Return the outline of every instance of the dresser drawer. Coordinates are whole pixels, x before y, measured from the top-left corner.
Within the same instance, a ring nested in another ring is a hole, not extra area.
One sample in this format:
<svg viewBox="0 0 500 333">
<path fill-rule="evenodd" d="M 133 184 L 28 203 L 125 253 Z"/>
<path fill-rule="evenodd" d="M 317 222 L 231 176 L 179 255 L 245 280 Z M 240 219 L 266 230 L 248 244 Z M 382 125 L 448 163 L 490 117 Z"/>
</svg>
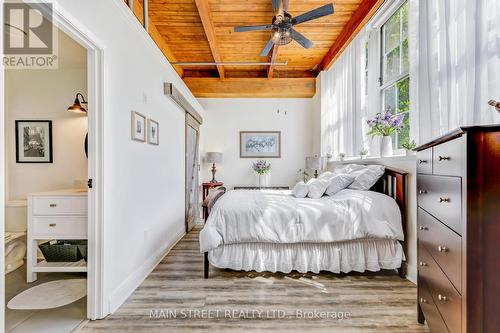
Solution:
<svg viewBox="0 0 500 333">
<path fill-rule="evenodd" d="M 434 302 L 430 292 L 427 286 L 423 281 L 419 281 L 418 288 L 418 301 L 423 312 L 427 325 L 432 333 L 449 333 L 449 332 Z"/>
<path fill-rule="evenodd" d="M 461 235 L 462 234 L 461 215 L 461 178 L 457 177 L 449 177 L 426 175 L 419 175 L 417 181 L 417 189 L 418 205 L 455 231 Z"/>
<path fill-rule="evenodd" d="M 465 166 L 464 162 L 466 145 L 465 136 L 463 136 L 458 138 L 433 147 L 433 173 L 437 175 L 458 176 L 464 176 Z"/>
<path fill-rule="evenodd" d="M 427 149 L 417 152 L 417 172 L 419 173 L 428 174 L 432 174 L 432 148 L 427 148 Z"/>
<path fill-rule="evenodd" d="M 418 266 L 419 282 L 423 281 L 431 294 L 432 298 L 438 309 L 449 331 L 454 333 L 457 332 L 461 332 L 461 297 L 446 276 L 439 267 L 432 257 L 423 246 L 419 243 L 419 251 L 418 255 L 419 259 L 423 264 Z"/>
<path fill-rule="evenodd" d="M 424 245 L 459 292 L 462 293 L 462 238 L 453 231 L 444 225 L 420 208 L 418 208 L 418 230 L 417 230 L 419 242 Z"/>
<path fill-rule="evenodd" d="M 77 238 L 87 238 L 87 217 L 81 217 L 75 216 L 67 217 L 57 216 L 51 217 L 39 216 L 37 217 L 33 217 L 33 228 L 32 232 L 34 237 L 47 236 L 51 236 L 48 238 L 57 238 L 57 236 L 62 236 L 66 237 L 69 236 Z"/>
<path fill-rule="evenodd" d="M 42 197 L 33 197 L 33 214 L 36 215 L 87 215 L 87 206 L 88 202 L 87 197 Z"/>
</svg>

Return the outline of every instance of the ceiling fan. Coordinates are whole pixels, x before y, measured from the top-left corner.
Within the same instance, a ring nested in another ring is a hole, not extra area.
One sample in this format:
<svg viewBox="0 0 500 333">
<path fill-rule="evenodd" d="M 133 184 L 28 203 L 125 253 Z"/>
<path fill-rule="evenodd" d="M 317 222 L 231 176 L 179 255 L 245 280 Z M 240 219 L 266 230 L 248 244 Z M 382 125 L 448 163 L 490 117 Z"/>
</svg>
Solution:
<svg viewBox="0 0 500 333">
<path fill-rule="evenodd" d="M 313 42 L 308 39 L 293 28 L 293 26 L 328 15 L 333 14 L 334 12 L 333 4 L 331 3 L 294 17 L 291 16 L 288 12 L 288 0 L 272 0 L 273 10 L 275 14 L 272 20 L 272 24 L 252 26 L 241 26 L 233 28 L 235 32 L 241 32 L 265 30 L 272 31 L 272 36 L 260 54 L 263 57 L 268 55 L 274 45 L 285 45 L 294 40 L 307 49 L 311 48 L 313 46 Z"/>
</svg>

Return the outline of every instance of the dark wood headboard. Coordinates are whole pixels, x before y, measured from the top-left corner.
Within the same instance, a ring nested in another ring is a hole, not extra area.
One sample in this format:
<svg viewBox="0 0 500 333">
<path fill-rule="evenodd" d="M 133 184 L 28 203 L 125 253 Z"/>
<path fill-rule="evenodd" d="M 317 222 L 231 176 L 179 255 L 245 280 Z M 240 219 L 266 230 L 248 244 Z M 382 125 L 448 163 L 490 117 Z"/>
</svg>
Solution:
<svg viewBox="0 0 500 333">
<path fill-rule="evenodd" d="M 405 256 L 408 256 L 407 247 L 407 190 L 407 180 L 408 172 L 394 168 L 389 167 L 385 167 L 385 172 L 384 174 L 371 189 L 371 190 L 385 194 L 393 198 L 400 208 L 402 220 L 402 226 L 404 237 L 404 241 L 401 242 Z M 399 275 L 404 278 L 407 272 L 407 264 L 404 260 L 399 271 Z"/>
</svg>

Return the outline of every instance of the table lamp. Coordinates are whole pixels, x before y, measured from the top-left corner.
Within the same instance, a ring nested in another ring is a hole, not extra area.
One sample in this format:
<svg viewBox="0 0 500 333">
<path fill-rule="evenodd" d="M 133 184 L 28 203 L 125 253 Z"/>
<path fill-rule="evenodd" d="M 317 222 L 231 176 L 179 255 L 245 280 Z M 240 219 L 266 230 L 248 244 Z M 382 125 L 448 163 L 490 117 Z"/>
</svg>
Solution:
<svg viewBox="0 0 500 333">
<path fill-rule="evenodd" d="M 318 170 L 321 170 L 323 167 L 323 159 L 317 155 L 316 155 L 312 157 L 306 157 L 306 169 L 313 170 L 314 170 L 314 177 L 317 178 L 318 176 Z"/>
<path fill-rule="evenodd" d="M 222 153 L 220 152 L 207 152 L 206 155 L 206 162 L 208 163 L 212 163 L 212 170 L 211 168 L 212 176 L 212 180 L 209 182 L 214 183 L 216 183 L 217 182 L 215 178 L 216 170 L 216 163 L 221 163 L 222 161 Z"/>
</svg>

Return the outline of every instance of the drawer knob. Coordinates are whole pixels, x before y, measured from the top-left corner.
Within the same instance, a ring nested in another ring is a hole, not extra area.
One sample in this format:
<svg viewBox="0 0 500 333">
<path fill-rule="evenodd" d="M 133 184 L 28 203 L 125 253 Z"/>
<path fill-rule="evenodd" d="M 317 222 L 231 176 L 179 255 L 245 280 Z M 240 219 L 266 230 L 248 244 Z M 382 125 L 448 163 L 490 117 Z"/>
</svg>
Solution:
<svg viewBox="0 0 500 333">
<path fill-rule="evenodd" d="M 448 203 L 450 202 L 450 198 L 444 198 L 440 197 L 439 200 L 440 203 Z"/>
<path fill-rule="evenodd" d="M 441 252 L 447 252 L 448 250 L 449 249 L 445 246 L 443 246 L 439 245 L 438 247 L 438 251 Z"/>
<path fill-rule="evenodd" d="M 419 265 L 423 267 L 424 266 L 428 266 L 428 264 L 424 262 L 420 261 L 419 264 Z"/>
<path fill-rule="evenodd" d="M 445 160 L 449 160 L 452 159 L 448 156 L 438 156 L 438 160 L 441 161 Z"/>
<path fill-rule="evenodd" d="M 427 194 L 428 193 L 427 190 L 421 189 L 417 192 L 419 192 L 419 194 Z"/>
<path fill-rule="evenodd" d="M 438 299 L 443 302 L 446 302 L 447 301 L 447 297 L 443 295 L 439 294 L 438 295 Z"/>
<path fill-rule="evenodd" d="M 428 230 L 428 227 L 423 226 L 419 226 L 419 230 Z"/>
<path fill-rule="evenodd" d="M 55 227 L 56 225 L 56 223 L 51 223 L 50 222 L 49 227 Z"/>
<path fill-rule="evenodd" d="M 48 207 L 54 208 L 58 205 L 54 203 L 52 203 L 48 205 L 50 206 Z"/>
<path fill-rule="evenodd" d="M 420 303 L 427 303 L 427 300 L 423 298 L 420 298 Z"/>
<path fill-rule="evenodd" d="M 419 160 L 419 164 L 429 163 L 428 162 L 427 160 L 421 160 L 423 159 Z"/>
</svg>

